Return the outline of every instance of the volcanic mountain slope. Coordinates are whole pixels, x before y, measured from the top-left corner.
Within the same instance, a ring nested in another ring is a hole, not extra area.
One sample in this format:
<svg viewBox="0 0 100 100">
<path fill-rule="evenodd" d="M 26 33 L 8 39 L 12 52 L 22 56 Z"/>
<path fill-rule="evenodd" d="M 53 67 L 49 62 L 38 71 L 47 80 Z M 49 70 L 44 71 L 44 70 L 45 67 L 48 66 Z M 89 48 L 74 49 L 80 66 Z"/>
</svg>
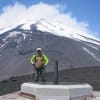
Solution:
<svg viewBox="0 0 100 100">
<path fill-rule="evenodd" d="M 35 49 L 40 46 L 43 50 L 43 54 L 44 53 L 49 57 L 50 61 L 50 62 L 47 68 L 47 71 L 53 71 L 53 69 L 55 65 L 55 61 L 58 60 L 59 62 L 59 70 L 74 68 L 89 67 L 99 66 L 100 64 L 100 40 L 97 39 L 84 33 L 85 35 L 80 31 L 78 32 L 80 33 L 76 33 L 76 30 L 72 31 L 70 27 L 66 27 L 66 26 L 58 22 L 52 22 L 45 20 L 41 20 L 36 22 L 32 21 L 29 21 L 23 24 L 19 25 L 15 27 L 9 27 L 5 29 L 0 31 L 0 80 L 14 76 L 19 75 L 32 73 L 33 69 L 29 61 L 31 56 L 35 53 Z"/>
</svg>

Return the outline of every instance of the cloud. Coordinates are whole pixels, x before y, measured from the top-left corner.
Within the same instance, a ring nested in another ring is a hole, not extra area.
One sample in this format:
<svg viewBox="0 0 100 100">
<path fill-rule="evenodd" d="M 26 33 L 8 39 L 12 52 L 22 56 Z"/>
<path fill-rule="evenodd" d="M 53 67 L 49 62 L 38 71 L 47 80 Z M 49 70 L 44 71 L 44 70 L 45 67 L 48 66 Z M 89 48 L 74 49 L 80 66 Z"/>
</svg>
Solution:
<svg viewBox="0 0 100 100">
<path fill-rule="evenodd" d="M 31 5 L 30 7 L 26 7 L 25 5 L 18 3 L 13 4 L 15 5 L 9 5 L 3 8 L 3 12 L 4 13 L 0 14 L 0 29 L 7 28 L 5 27 L 15 26 L 19 24 L 24 23 L 29 20 L 34 20 L 47 19 L 51 18 L 52 19 L 57 20 L 66 25 L 70 26 L 71 28 L 85 32 L 89 32 L 88 31 L 89 24 L 83 21 L 81 22 L 78 21 L 77 18 L 73 17 L 71 12 L 64 13 L 66 12 L 64 11 L 66 7 L 62 5 L 58 4 L 54 5 L 51 5 L 40 2 L 41 3 Z"/>
</svg>

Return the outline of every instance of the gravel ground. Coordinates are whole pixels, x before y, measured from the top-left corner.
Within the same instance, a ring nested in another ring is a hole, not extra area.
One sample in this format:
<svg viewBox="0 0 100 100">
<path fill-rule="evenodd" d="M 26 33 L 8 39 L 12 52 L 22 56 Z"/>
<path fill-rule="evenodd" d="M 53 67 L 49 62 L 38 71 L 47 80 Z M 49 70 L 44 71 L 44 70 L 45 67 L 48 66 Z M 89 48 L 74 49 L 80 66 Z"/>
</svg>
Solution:
<svg viewBox="0 0 100 100">
<path fill-rule="evenodd" d="M 6 95 L 0 96 L 0 100 L 35 100 L 37 99 L 25 96 L 21 96 L 20 97 L 19 92 L 16 92 L 12 93 Z M 94 95 L 96 97 L 88 100 L 100 100 L 100 91 L 94 91 Z"/>
<path fill-rule="evenodd" d="M 16 92 L 8 94 L 1 96 L 0 95 L 0 100 L 37 100 L 35 98 L 29 97 L 25 96 L 27 97 L 23 96 L 21 96 L 20 97 L 19 92 Z"/>
</svg>

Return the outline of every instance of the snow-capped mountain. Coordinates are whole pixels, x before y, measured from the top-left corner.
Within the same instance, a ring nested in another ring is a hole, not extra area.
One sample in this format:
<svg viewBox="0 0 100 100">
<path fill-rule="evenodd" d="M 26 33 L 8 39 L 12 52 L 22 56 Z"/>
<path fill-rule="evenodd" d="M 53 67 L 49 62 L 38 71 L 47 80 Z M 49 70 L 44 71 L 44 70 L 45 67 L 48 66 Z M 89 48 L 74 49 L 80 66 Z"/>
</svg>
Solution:
<svg viewBox="0 0 100 100">
<path fill-rule="evenodd" d="M 45 32 L 50 32 L 52 34 L 65 37 L 73 39 L 77 41 L 84 41 L 89 42 L 100 45 L 100 40 L 92 36 L 87 33 L 80 30 L 76 30 L 76 28 L 71 27 L 65 24 L 64 26 L 64 23 L 58 22 L 54 20 L 50 21 L 52 20 L 45 20 L 43 19 L 38 21 L 30 20 L 25 23 L 21 25 L 10 26 L 4 29 L 2 29 L 0 30 L 0 34 L 2 34 L 6 32 L 15 28 L 17 28 L 25 30 L 29 30 L 31 29 L 31 25 L 32 25 L 36 26 L 37 30 L 39 30 Z M 19 33 L 17 32 L 13 32 L 9 34 L 10 37 L 15 36 L 17 36 L 15 35 Z M 25 34 L 23 34 L 24 36 L 25 39 Z"/>
<path fill-rule="evenodd" d="M 46 20 L 44 19 L 36 21 L 32 20 L 26 21 L 27 22 L 19 25 L 11 26 L 0 30 L 0 70 L 1 68 L 0 75 L 0 80 L 13 76 L 19 75 L 32 73 L 32 67 L 29 61 L 30 57 L 35 53 L 35 49 L 38 47 L 40 47 L 42 48 L 44 53 L 49 57 L 50 61 L 50 62 L 47 69 L 49 71 L 53 71 L 53 67 L 55 66 L 55 60 L 58 60 L 59 62 L 59 70 L 67 69 L 69 68 L 88 67 L 92 67 L 99 66 L 100 64 L 100 40 L 95 38 L 96 37 L 91 36 L 84 31 L 84 32 L 80 30 L 76 30 L 76 28 L 70 27 L 67 25 L 59 21 L 55 20 Z"/>
<path fill-rule="evenodd" d="M 77 41 L 83 41 L 92 42 L 92 43 L 100 45 L 100 40 L 92 36 L 87 33 L 83 32 L 80 30 L 76 30 L 76 28 L 71 27 L 63 23 L 55 21 L 56 20 L 43 20 L 43 19 L 36 22 L 33 21 L 32 23 L 32 20 L 26 23 L 22 26 L 22 29 L 26 29 L 30 30 L 30 25 L 34 23 L 37 27 L 37 29 L 42 31 L 45 32 L 49 32 L 56 35 L 61 36 L 67 37 L 73 39 Z"/>
</svg>

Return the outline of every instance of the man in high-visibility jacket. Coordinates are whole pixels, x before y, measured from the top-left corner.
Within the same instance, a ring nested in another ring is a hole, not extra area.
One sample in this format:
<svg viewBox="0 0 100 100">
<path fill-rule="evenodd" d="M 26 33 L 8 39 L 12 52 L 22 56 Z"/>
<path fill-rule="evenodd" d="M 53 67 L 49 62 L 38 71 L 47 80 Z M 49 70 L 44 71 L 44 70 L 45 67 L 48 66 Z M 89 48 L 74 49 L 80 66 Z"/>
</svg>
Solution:
<svg viewBox="0 0 100 100">
<path fill-rule="evenodd" d="M 49 61 L 48 57 L 46 55 L 42 54 L 42 49 L 40 48 L 35 49 L 37 50 L 37 53 L 32 56 L 30 60 L 31 64 L 35 67 L 37 75 L 36 76 L 35 82 L 36 81 L 37 82 L 39 78 L 39 74 L 41 76 L 41 80 L 44 81 L 45 81 L 44 77 L 43 76 L 43 69 L 44 71 Z"/>
</svg>

